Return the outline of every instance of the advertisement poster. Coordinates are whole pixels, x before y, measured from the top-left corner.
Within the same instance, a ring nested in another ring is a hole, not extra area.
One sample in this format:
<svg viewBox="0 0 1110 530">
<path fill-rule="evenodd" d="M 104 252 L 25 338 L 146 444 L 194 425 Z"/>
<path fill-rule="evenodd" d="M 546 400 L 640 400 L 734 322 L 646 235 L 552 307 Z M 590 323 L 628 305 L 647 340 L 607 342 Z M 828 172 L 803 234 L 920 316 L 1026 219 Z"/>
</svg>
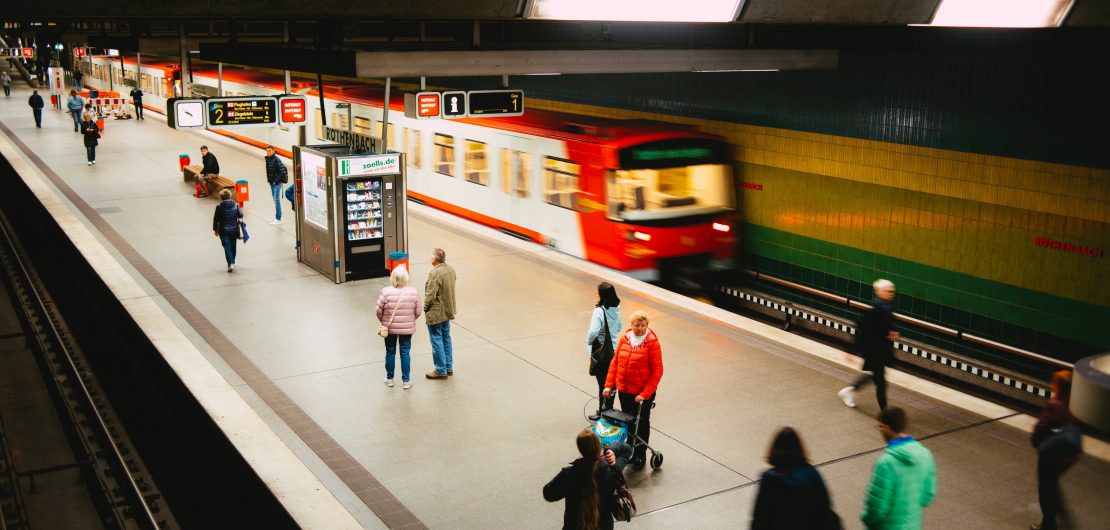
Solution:
<svg viewBox="0 0 1110 530">
<path fill-rule="evenodd" d="M 328 230 L 328 208 L 326 186 L 326 158 L 307 152 L 301 151 L 301 170 L 303 201 L 305 212 L 305 220 L 319 227 L 324 230 Z"/>
</svg>

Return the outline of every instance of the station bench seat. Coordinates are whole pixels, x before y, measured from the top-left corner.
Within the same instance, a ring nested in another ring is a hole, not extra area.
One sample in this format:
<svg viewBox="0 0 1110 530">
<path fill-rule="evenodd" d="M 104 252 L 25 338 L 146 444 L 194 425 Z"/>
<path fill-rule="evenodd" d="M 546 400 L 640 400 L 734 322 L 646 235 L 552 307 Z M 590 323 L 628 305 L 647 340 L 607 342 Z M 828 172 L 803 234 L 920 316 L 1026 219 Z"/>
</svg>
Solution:
<svg viewBox="0 0 1110 530">
<path fill-rule="evenodd" d="M 217 178 L 208 180 L 210 195 L 218 197 L 219 192 L 224 189 L 230 189 L 232 192 L 232 198 L 236 200 L 237 196 L 234 181 L 220 174 Z M 183 167 L 183 180 L 187 183 L 195 183 L 196 177 L 202 169 L 202 166 L 194 164 Z"/>
</svg>

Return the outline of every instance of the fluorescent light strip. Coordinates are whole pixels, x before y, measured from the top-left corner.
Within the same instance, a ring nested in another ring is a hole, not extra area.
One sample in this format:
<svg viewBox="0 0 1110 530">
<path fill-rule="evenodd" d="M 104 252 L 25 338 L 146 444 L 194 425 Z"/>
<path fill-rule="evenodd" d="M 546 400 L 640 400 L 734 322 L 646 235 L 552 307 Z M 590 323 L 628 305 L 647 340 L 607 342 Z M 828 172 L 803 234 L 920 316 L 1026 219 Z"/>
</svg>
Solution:
<svg viewBox="0 0 1110 530">
<path fill-rule="evenodd" d="M 743 0 L 688 0 L 680 6 L 672 0 L 533 0 L 525 16 L 532 19 L 576 20 L 665 22 L 733 22 L 738 15 Z"/>
<path fill-rule="evenodd" d="M 930 26 L 1021 28 L 1059 27 L 1075 0 L 941 0 Z"/>
</svg>

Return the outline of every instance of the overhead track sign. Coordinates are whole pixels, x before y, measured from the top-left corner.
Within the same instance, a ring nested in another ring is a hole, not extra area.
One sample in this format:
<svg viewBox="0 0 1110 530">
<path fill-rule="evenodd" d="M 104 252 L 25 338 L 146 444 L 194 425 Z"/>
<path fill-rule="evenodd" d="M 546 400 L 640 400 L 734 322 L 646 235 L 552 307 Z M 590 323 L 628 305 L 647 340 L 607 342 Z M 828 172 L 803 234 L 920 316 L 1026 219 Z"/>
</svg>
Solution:
<svg viewBox="0 0 1110 530">
<path fill-rule="evenodd" d="M 215 128 L 265 127 L 272 127 L 278 123 L 278 103 L 276 97 L 260 96 L 246 96 L 242 97 L 222 98 L 210 98 L 206 101 L 208 126 Z"/>
</svg>

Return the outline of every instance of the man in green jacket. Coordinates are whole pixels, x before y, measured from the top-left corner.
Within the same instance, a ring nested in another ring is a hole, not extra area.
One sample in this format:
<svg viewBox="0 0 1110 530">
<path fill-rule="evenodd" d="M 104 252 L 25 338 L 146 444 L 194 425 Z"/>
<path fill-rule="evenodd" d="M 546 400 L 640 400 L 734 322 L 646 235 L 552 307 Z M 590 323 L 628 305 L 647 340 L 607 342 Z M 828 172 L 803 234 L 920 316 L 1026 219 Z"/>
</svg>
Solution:
<svg viewBox="0 0 1110 530">
<path fill-rule="evenodd" d="M 445 263 L 446 257 L 444 249 L 436 248 L 429 259 L 433 267 L 428 276 L 425 287 L 424 311 L 433 350 L 433 361 L 436 369 L 426 374 L 427 379 L 441 380 L 446 379 L 453 374 L 453 351 L 450 333 L 450 320 L 455 319 L 455 289 L 456 275 L 454 269 Z"/>
<path fill-rule="evenodd" d="M 864 503 L 861 519 L 868 530 L 916 530 L 922 528 L 923 508 L 929 505 L 936 494 L 936 469 L 934 457 L 930 451 L 912 437 L 904 434 L 907 422 L 905 411 L 898 407 L 888 407 L 879 414 L 879 429 L 887 445 L 885 452 L 876 461 Z"/>
</svg>

